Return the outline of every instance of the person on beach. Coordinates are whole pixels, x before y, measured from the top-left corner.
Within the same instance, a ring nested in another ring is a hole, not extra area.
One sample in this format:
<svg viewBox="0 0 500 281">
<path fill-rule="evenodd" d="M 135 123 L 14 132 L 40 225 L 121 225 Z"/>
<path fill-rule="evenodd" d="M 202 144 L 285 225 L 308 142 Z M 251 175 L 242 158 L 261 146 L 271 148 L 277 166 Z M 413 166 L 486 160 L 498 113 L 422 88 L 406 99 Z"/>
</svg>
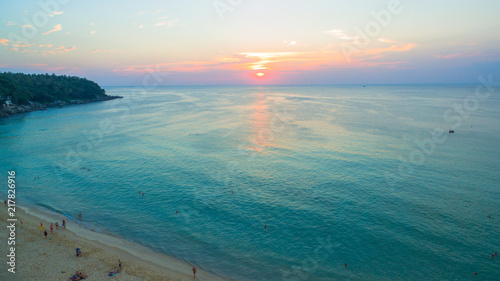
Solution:
<svg viewBox="0 0 500 281">
<path fill-rule="evenodd" d="M 121 272 L 121 269 L 120 269 L 116 267 L 114 267 L 114 269 L 108 273 L 108 276 L 112 276 Z"/>
<path fill-rule="evenodd" d="M 76 248 L 76 256 L 79 257 L 81 256 L 81 253 L 80 248 Z"/>
<path fill-rule="evenodd" d="M 82 220 L 82 215 L 80 211 L 79 215 L 79 219 Z"/>
<path fill-rule="evenodd" d="M 122 268 L 122 264 L 120 259 L 118 259 L 119 267 L 121 271 Z"/>
<path fill-rule="evenodd" d="M 48 234 L 46 230 L 44 232 L 45 239 L 47 239 L 47 236 Z"/>
<path fill-rule="evenodd" d="M 62 225 L 65 229 L 66 228 L 66 224 L 64 218 L 62 221 Z"/>
<path fill-rule="evenodd" d="M 7 207 L 7 200 L 4 200 L 4 203 Z"/>
<path fill-rule="evenodd" d="M 54 227 L 52 223 L 51 222 L 50 228 L 52 234 L 53 232 L 53 227 Z"/>
<path fill-rule="evenodd" d="M 59 229 L 59 225 L 57 221 L 55 224 L 56 228 L 56 230 Z"/>
<path fill-rule="evenodd" d="M 76 281 L 88 278 L 88 276 L 78 271 L 76 271 L 75 275 L 74 275 L 68 279 L 72 280 L 76 280 Z"/>
<path fill-rule="evenodd" d="M 41 222 L 40 226 L 40 230 L 43 230 L 43 223 Z"/>
<path fill-rule="evenodd" d="M 195 274 L 196 276 L 196 271 L 197 271 L 195 267 L 193 267 L 192 272 L 193 270 L 194 280 L 196 277 Z"/>
</svg>

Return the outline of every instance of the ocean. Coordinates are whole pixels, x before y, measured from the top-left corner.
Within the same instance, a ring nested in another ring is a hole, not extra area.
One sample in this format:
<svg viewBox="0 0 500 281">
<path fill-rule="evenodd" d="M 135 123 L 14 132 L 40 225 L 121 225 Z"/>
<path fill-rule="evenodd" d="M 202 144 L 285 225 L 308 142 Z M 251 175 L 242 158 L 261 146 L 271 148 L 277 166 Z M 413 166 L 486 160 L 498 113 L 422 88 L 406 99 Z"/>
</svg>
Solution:
<svg viewBox="0 0 500 281">
<path fill-rule="evenodd" d="M 105 87 L 108 94 L 124 96 L 119 100 L 51 109 L 0 120 L 2 182 L 7 182 L 7 170 L 16 170 L 18 204 L 43 209 L 73 219 L 82 213 L 84 227 L 124 238 L 185 261 L 230 280 L 500 280 L 500 260 L 490 258 L 492 254 L 500 251 L 500 101 L 499 90 L 490 92 L 479 84 L 426 85 L 252 86 Z M 0 194 L 4 198 L 8 188 L 4 184 Z"/>
</svg>

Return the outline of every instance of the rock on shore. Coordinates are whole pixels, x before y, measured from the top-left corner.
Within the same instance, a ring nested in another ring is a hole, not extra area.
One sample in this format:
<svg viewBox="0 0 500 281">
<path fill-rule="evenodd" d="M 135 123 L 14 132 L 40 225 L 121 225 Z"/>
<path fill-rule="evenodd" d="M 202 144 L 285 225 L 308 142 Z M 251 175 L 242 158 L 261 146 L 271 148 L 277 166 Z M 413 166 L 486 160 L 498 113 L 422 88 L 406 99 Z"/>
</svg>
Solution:
<svg viewBox="0 0 500 281">
<path fill-rule="evenodd" d="M 44 110 L 51 107 L 60 107 L 68 105 L 83 104 L 111 100 L 120 98 L 124 98 L 120 96 L 105 96 L 107 97 L 102 97 L 91 100 L 73 100 L 69 102 L 60 101 L 56 101 L 52 103 L 47 104 L 43 104 L 35 102 L 30 102 L 26 105 L 16 105 L 9 107 L 4 107 L 0 108 L 0 118 L 4 118 L 35 111 Z"/>
</svg>

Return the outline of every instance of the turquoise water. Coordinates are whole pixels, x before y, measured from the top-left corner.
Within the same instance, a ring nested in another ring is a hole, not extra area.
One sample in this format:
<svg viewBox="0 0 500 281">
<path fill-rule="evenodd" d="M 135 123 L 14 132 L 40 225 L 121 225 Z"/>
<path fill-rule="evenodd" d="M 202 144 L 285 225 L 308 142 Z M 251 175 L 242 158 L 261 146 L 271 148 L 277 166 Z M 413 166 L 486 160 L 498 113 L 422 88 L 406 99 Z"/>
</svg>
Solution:
<svg viewBox="0 0 500 281">
<path fill-rule="evenodd" d="M 143 91 L 140 87 L 106 87 L 108 94 L 125 96 L 121 100 L 46 110 L 0 121 L 0 133 L 2 178 L 6 181 L 8 168 L 17 171 L 19 203 L 49 209 L 72 218 L 82 211 L 85 227 L 121 236 L 233 280 L 499 280 L 500 260 L 491 259 L 491 253 L 500 252 L 500 174 L 500 99 L 497 92 L 488 97 L 466 100 L 475 94 L 476 85 L 422 85 L 370 86 L 234 87 L 160 87 Z M 465 101 L 469 107 L 460 113 L 446 111 Z M 432 140 L 433 129 L 440 129 L 446 132 Z"/>
</svg>

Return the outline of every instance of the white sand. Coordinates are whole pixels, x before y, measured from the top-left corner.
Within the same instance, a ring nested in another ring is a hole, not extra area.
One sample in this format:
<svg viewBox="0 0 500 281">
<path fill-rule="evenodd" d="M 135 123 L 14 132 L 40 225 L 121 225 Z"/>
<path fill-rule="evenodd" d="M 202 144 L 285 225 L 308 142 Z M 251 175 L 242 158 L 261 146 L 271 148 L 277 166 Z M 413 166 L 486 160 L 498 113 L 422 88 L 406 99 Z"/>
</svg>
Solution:
<svg viewBox="0 0 500 281">
<path fill-rule="evenodd" d="M 166 255 L 160 254 L 138 244 L 116 237 L 88 230 L 81 227 L 66 218 L 67 229 L 62 228 L 61 224 L 63 217 L 37 210 L 24 208 L 16 208 L 17 225 L 16 232 L 16 274 L 7 271 L 8 267 L 7 262 L 8 249 L 7 240 L 8 235 L 6 218 L 0 222 L 1 235 L 0 242 L 0 280 L 68 280 L 76 271 L 80 271 L 89 276 L 86 280 L 193 280 L 192 266 L 187 263 Z M 224 280 L 219 277 L 197 268 L 196 280 Z M 107 276 L 113 268 L 118 266 L 118 258 L 122 261 L 123 271 L 112 277 Z M 60 222 L 59 231 L 54 228 L 54 232 L 50 234 L 50 223 Z M 40 227 L 40 221 L 48 233 L 48 239 L 44 239 L 44 235 Z M 76 257 L 75 248 L 80 248 L 83 253 L 82 257 Z M 3 217 L 7 218 L 7 207 L 0 209 L 4 213 Z"/>
</svg>

